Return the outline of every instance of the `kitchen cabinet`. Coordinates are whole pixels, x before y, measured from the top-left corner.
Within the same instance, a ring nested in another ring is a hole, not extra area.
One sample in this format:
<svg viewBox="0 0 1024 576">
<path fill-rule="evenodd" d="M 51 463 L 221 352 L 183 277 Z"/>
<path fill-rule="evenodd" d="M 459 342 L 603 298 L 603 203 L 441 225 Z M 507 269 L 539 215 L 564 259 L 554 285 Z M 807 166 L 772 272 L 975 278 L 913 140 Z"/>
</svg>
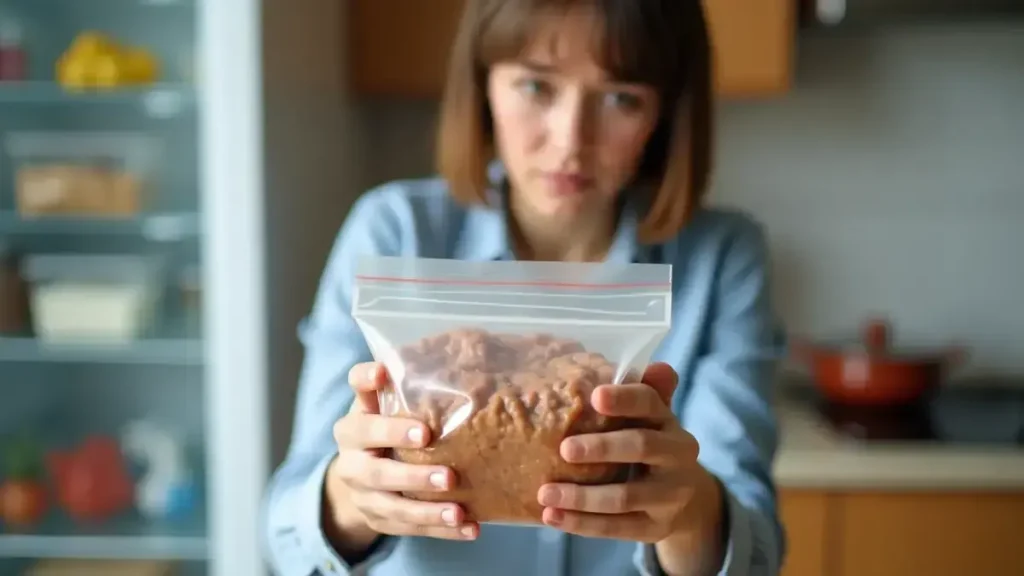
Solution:
<svg viewBox="0 0 1024 576">
<path fill-rule="evenodd" d="M 350 0 L 347 17 L 349 78 L 352 91 L 361 96 L 418 98 L 437 98 L 442 94 L 449 49 L 455 34 L 464 0 Z M 795 0 L 704 0 L 716 57 L 716 88 L 725 97 L 761 97 L 783 93 L 789 88 L 792 76 L 797 7 Z"/>
<path fill-rule="evenodd" d="M 926 574 L 930 576 L 962 576 L 968 574 L 1024 574 L 1024 558 L 1019 547 L 1024 528 L 1024 494 L 948 493 L 858 493 L 843 495 L 835 511 L 840 532 L 836 558 L 833 564 L 836 576 L 901 576 L 911 574 Z"/>
<path fill-rule="evenodd" d="M 704 0 L 715 56 L 716 87 L 720 95 L 728 97 L 744 97 L 773 95 L 785 92 L 791 84 L 795 46 L 797 5 L 791 0 Z"/>
<path fill-rule="evenodd" d="M 820 576 L 826 574 L 825 563 L 829 496 L 826 492 L 812 491 L 784 491 L 780 495 L 779 507 L 781 520 L 787 531 L 788 550 L 781 576 Z"/>
<path fill-rule="evenodd" d="M 965 574 L 1024 574 L 1024 558 L 1017 548 L 1020 534 L 1024 532 L 1024 492 L 978 492 L 853 491 L 784 490 L 780 493 L 780 514 L 787 531 L 789 547 L 782 576 L 903 576 L 909 574 L 927 574 L 931 576 L 961 576 Z"/>
<path fill-rule="evenodd" d="M 348 55 L 351 89 L 355 94 L 367 96 L 438 97 L 442 93 L 449 50 L 455 35 L 464 0 L 350 0 L 347 24 L 349 42 Z"/>
</svg>

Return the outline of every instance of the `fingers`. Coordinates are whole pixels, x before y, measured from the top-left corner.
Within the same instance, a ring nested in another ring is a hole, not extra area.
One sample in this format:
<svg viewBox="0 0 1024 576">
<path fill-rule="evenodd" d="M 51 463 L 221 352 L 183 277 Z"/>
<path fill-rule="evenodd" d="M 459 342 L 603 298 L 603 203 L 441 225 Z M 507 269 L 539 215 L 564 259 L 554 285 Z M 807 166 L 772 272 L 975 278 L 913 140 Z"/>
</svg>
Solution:
<svg viewBox="0 0 1024 576">
<path fill-rule="evenodd" d="M 647 515 L 636 512 L 624 514 L 602 514 L 568 511 L 555 508 L 544 508 L 542 515 L 542 520 L 545 524 L 566 532 L 588 537 L 619 539 L 626 539 L 648 543 L 656 543 L 662 539 L 663 535 L 657 533 L 655 524 Z"/>
<path fill-rule="evenodd" d="M 384 416 L 376 414 L 351 414 L 335 422 L 333 433 L 335 441 L 341 449 L 413 448 L 424 448 L 430 441 L 430 429 L 423 423 L 414 419 Z"/>
<path fill-rule="evenodd" d="M 379 402 L 377 394 L 389 385 L 390 379 L 383 364 L 371 362 L 357 364 L 350 369 L 348 376 L 349 383 L 356 395 L 356 401 L 353 405 L 353 411 L 359 412 L 376 413 L 380 412 Z"/>
<path fill-rule="evenodd" d="M 479 535 L 479 525 L 465 522 L 465 509 L 454 503 L 423 502 L 401 497 L 397 492 L 441 492 L 453 489 L 456 482 L 454 471 L 445 467 L 411 465 L 380 457 L 375 453 L 382 449 L 397 448 L 423 448 L 431 441 L 430 430 L 422 421 L 380 415 L 379 392 L 387 390 L 390 383 L 386 370 L 380 363 L 364 363 L 354 366 L 349 373 L 349 383 L 357 397 L 349 414 L 335 423 L 332 433 L 339 448 L 338 465 L 333 468 L 338 481 L 348 486 L 351 501 L 370 529 L 383 534 L 415 536 L 466 541 L 474 539 Z"/>
<path fill-rule="evenodd" d="M 475 540 L 479 535 L 479 527 L 475 524 L 466 524 L 459 527 L 435 526 L 429 526 L 413 524 L 406 524 L 383 520 L 378 522 L 368 521 L 370 528 L 379 533 L 397 536 L 411 536 L 450 540 L 467 541 Z"/>
<path fill-rule="evenodd" d="M 645 419 L 655 421 L 662 421 L 673 418 L 670 408 L 661 397 L 656 389 L 646 384 L 635 383 L 635 384 L 603 385 L 596 388 L 591 396 L 591 402 L 595 410 L 604 415 L 627 418 Z"/>
<path fill-rule="evenodd" d="M 348 376 L 349 383 L 356 392 L 375 392 L 386 386 L 389 382 L 389 378 L 386 370 L 382 363 L 371 362 L 355 364 L 350 370 Z"/>
<path fill-rule="evenodd" d="M 368 491 L 361 494 L 357 506 L 366 516 L 371 528 L 389 533 L 393 530 L 398 530 L 404 535 L 418 535 L 464 539 L 475 537 L 478 531 L 476 523 L 465 523 L 465 512 L 459 505 L 451 503 L 422 502 L 402 497 L 396 494 L 379 491 Z"/>
<path fill-rule="evenodd" d="M 653 482 L 643 481 L 607 485 L 591 486 L 572 484 L 546 484 L 538 490 L 538 501 L 541 505 L 565 510 L 607 514 L 622 514 L 645 511 L 659 503 L 664 501 L 666 492 L 670 494 L 679 489 L 672 486 L 662 486 Z"/>
<path fill-rule="evenodd" d="M 560 454 L 569 463 L 629 463 L 646 464 L 651 466 L 674 467 L 695 462 L 699 448 L 696 440 L 684 432 L 667 432 L 645 429 L 629 429 L 604 433 L 584 434 L 569 437 L 563 440 L 560 446 Z"/>
<path fill-rule="evenodd" d="M 449 468 L 438 466 L 428 466 L 407 464 L 384 458 L 379 458 L 366 452 L 355 450 L 339 454 L 338 476 L 345 482 L 360 489 L 393 492 L 411 491 L 424 492 L 440 492 L 453 489 L 457 481 L 454 472 Z"/>
<path fill-rule="evenodd" d="M 669 365 L 662 362 L 650 364 L 646 370 L 642 378 L 642 382 L 649 385 L 656 390 L 666 405 L 671 405 L 672 398 L 679 382 L 678 373 Z"/>
<path fill-rule="evenodd" d="M 465 510 L 457 504 L 449 502 L 423 502 L 402 497 L 395 492 L 404 491 L 442 491 L 454 487 L 454 475 L 451 470 L 440 467 L 414 466 L 376 457 L 364 451 L 350 450 L 339 454 L 332 481 L 339 481 L 348 486 L 350 501 L 369 529 L 382 534 L 417 536 L 457 540 L 472 540 L 479 536 L 479 525 L 466 521 Z"/>
</svg>

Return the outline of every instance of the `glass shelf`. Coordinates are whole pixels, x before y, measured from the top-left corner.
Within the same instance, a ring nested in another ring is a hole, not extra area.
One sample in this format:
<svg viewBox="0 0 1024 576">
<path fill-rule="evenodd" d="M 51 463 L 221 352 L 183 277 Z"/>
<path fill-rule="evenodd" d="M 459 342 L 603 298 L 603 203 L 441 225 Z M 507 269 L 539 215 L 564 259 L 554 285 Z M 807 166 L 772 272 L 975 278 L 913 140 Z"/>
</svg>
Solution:
<svg viewBox="0 0 1024 576">
<path fill-rule="evenodd" d="M 187 314 L 168 321 L 162 330 L 128 343 L 112 343 L 88 342 L 69 344 L 59 344 L 42 341 L 31 336 L 0 335 L 0 362 L 61 363 L 92 363 L 140 365 L 199 366 L 204 365 L 204 345 L 200 336 L 198 319 Z"/>
<path fill-rule="evenodd" d="M 124 345 L 80 344 L 59 345 L 42 342 L 30 337 L 12 337 L 0 336 L 0 362 L 47 362 L 137 364 L 202 365 L 204 356 L 202 341 L 198 339 L 176 338 L 155 338 L 143 339 Z"/>
<path fill-rule="evenodd" d="M 187 84 L 168 83 L 141 87 L 129 87 L 106 90 L 68 91 L 55 82 L 35 81 L 13 82 L 0 82 L 0 105 L 21 104 L 37 105 L 84 104 L 110 104 L 122 106 L 129 105 L 139 106 L 149 116 L 156 118 L 170 118 L 176 116 L 195 104 L 195 89 Z"/>
<path fill-rule="evenodd" d="M 77 524 L 55 511 L 38 527 L 26 532 L 15 532 L 0 528 L 0 558 L 54 558 L 204 560 L 208 558 L 208 544 L 202 515 L 179 523 L 152 523 L 132 513 L 94 527 Z"/>
<path fill-rule="evenodd" d="M 9 211 L 0 211 L 0 235 L 98 235 L 139 236 L 145 240 L 159 242 L 173 242 L 195 237 L 199 235 L 199 216 L 194 213 L 155 213 L 132 218 L 50 217 L 22 218 L 17 213 Z"/>
</svg>

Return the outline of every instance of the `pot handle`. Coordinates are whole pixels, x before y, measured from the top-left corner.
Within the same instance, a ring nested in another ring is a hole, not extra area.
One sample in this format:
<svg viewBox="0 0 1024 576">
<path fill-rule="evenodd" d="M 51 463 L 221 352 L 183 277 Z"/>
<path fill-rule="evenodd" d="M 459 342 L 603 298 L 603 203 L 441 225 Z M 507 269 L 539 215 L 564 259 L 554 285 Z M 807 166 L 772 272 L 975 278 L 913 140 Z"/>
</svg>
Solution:
<svg viewBox="0 0 1024 576">
<path fill-rule="evenodd" d="M 862 329 L 862 337 L 863 343 L 867 350 L 877 352 L 885 352 L 889 347 L 891 339 L 891 326 L 886 320 L 879 318 L 874 318 L 866 321 Z"/>
</svg>

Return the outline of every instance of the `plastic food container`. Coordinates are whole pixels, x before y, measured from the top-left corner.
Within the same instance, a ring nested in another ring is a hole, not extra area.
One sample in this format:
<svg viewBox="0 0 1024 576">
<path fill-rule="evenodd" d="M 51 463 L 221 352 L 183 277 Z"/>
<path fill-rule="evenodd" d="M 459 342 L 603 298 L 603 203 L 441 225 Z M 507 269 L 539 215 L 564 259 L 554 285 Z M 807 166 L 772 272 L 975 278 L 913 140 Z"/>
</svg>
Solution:
<svg viewBox="0 0 1024 576">
<path fill-rule="evenodd" d="M 27 291 L 15 258 L 9 252 L 6 246 L 0 244 L 0 334 L 20 333 L 28 330 L 28 312 Z"/>
<path fill-rule="evenodd" d="M 26 257 L 23 274 L 30 287 L 33 326 L 37 336 L 43 341 L 56 343 L 99 342 L 124 343 L 137 339 L 152 326 L 162 302 L 164 286 L 163 277 L 164 266 L 160 259 L 142 256 L 50 254 Z"/>
<path fill-rule="evenodd" d="M 148 186 L 153 180 L 157 157 L 156 142 L 146 135 L 131 133 L 40 133 L 13 133 L 6 138 L 6 148 L 14 173 L 14 187 L 18 213 L 23 217 L 58 216 L 129 217 L 139 214 L 145 204 Z"/>
<path fill-rule="evenodd" d="M 525 262 L 470 262 L 376 257 L 363 260 L 357 269 L 352 312 L 376 360 L 385 364 L 394 385 L 379 393 L 381 414 L 420 419 L 431 429 L 431 444 L 423 449 L 395 449 L 393 456 L 401 462 L 452 467 L 458 479 L 453 491 L 405 493 L 412 499 L 457 502 L 465 507 L 467 519 L 485 523 L 518 524 L 541 523 L 543 509 L 536 499 L 540 486 L 553 481 L 595 485 L 626 481 L 631 470 L 628 463 L 569 463 L 560 455 L 560 443 L 568 436 L 654 426 L 652 422 L 602 415 L 592 407 L 591 396 L 596 386 L 637 382 L 658 344 L 671 327 L 671 266 L 650 264 L 604 265 Z"/>
<path fill-rule="evenodd" d="M 179 288 L 182 308 L 189 313 L 193 313 L 198 312 L 201 306 L 201 281 L 199 267 L 194 265 L 190 265 L 182 268 L 179 278 Z"/>
</svg>

